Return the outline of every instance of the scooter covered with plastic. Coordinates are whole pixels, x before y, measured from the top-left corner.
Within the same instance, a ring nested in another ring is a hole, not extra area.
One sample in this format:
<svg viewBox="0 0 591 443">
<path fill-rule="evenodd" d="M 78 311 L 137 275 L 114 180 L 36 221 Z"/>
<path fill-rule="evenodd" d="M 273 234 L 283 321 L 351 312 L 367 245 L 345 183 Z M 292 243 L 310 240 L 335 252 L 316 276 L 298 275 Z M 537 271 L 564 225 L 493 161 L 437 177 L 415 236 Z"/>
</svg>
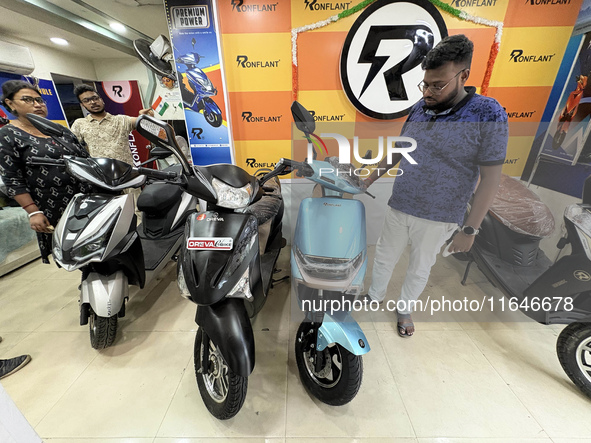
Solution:
<svg viewBox="0 0 591 443">
<path fill-rule="evenodd" d="M 461 284 L 465 284 L 471 264 L 474 262 L 491 283 L 505 294 L 506 298 L 500 309 L 519 310 L 540 324 L 569 324 L 561 332 L 557 342 L 557 353 L 564 370 L 571 379 L 586 395 L 591 396 L 591 177 L 586 180 L 582 203 L 568 206 L 563 215 L 565 234 L 556 245 L 560 251 L 570 244 L 570 253 L 551 261 L 539 247 L 540 241 L 554 232 L 554 219 L 549 209 L 536 195 L 517 180 L 503 175 L 496 197 L 482 223 L 468 257 L 469 261 Z"/>
</svg>

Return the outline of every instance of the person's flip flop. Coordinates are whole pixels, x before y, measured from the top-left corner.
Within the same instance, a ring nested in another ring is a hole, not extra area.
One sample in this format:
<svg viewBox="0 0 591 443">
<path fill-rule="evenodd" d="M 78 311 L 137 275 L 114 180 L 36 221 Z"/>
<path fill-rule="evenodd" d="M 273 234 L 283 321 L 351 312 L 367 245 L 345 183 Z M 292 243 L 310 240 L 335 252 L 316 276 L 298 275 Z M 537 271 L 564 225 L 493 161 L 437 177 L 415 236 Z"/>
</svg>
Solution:
<svg viewBox="0 0 591 443">
<path fill-rule="evenodd" d="M 409 314 L 397 314 L 397 327 L 398 335 L 403 338 L 410 338 L 415 332 L 408 333 L 406 328 L 410 326 L 414 327 L 414 323 L 413 323 Z M 403 320 L 407 320 L 406 322 Z"/>
</svg>

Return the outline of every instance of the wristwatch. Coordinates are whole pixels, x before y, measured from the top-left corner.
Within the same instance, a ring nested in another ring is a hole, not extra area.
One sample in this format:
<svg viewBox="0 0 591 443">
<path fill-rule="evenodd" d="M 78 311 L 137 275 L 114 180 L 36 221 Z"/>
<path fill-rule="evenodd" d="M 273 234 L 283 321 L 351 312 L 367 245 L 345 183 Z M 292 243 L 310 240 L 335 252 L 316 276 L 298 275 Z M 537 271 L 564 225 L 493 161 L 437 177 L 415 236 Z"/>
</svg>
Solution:
<svg viewBox="0 0 591 443">
<path fill-rule="evenodd" d="M 461 232 L 469 236 L 474 236 L 478 234 L 479 230 L 480 229 L 475 229 L 474 227 L 470 226 L 464 226 L 460 228 Z"/>
</svg>

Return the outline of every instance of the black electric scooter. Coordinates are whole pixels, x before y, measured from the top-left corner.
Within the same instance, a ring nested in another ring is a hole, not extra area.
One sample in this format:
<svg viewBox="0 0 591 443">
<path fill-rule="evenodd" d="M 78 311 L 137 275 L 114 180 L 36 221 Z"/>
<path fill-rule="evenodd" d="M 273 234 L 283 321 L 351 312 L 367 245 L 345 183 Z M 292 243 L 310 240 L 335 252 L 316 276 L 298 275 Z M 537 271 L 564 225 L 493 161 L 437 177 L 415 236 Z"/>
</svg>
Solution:
<svg viewBox="0 0 591 443">
<path fill-rule="evenodd" d="M 568 324 L 557 339 L 557 352 L 561 365 L 569 377 L 587 396 L 591 397 L 591 177 L 586 180 L 583 193 L 582 203 L 568 206 L 564 211 L 565 236 L 561 238 L 557 246 L 561 251 L 567 244 L 571 244 L 571 253 L 552 263 L 538 246 L 543 235 L 549 235 L 549 227 L 553 230 L 553 220 L 545 222 L 547 216 L 552 217 L 548 208 L 528 189 L 521 182 L 504 176 L 497 196 L 483 222 L 468 257 L 469 261 L 462 281 L 464 285 L 471 265 L 474 261 L 491 283 L 506 295 L 511 310 L 520 310 L 535 321 L 544 324 Z M 512 190 L 512 196 L 503 195 L 503 188 Z"/>
<path fill-rule="evenodd" d="M 252 176 L 238 166 L 227 164 L 204 166 L 190 166 L 176 143 L 172 128 L 165 123 L 147 116 L 139 116 L 136 127 L 140 134 L 157 145 L 171 150 L 181 163 L 182 169 L 178 180 L 168 182 L 177 184 L 190 194 L 200 198 L 205 204 L 203 211 L 189 217 L 185 227 L 185 236 L 177 267 L 178 285 L 182 295 L 197 304 L 196 322 L 199 326 L 194 347 L 194 363 L 197 381 L 203 401 L 212 415 L 219 419 L 228 419 L 239 413 L 246 396 L 248 376 L 253 372 L 255 361 L 255 343 L 250 319 L 261 310 L 272 287 L 276 261 L 286 242 L 282 235 L 282 220 L 284 208 L 279 181 L 274 177 L 290 173 L 293 168 L 280 161 L 275 169 L 261 178 Z"/>
</svg>

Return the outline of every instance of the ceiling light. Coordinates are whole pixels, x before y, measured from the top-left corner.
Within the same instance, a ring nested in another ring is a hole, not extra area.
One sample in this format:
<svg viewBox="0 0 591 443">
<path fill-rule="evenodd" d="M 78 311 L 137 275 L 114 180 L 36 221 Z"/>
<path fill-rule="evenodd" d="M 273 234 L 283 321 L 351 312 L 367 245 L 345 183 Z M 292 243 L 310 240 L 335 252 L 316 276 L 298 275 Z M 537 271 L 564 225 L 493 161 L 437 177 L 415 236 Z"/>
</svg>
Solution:
<svg viewBox="0 0 591 443">
<path fill-rule="evenodd" d="M 119 23 L 113 22 L 115 23 L 111 23 L 110 26 L 114 31 L 123 33 L 126 32 L 126 27 L 123 25 Z"/>
<path fill-rule="evenodd" d="M 55 37 L 50 38 L 50 40 L 55 44 L 63 46 L 69 45 L 69 42 L 66 40 L 61 38 Z"/>
</svg>

